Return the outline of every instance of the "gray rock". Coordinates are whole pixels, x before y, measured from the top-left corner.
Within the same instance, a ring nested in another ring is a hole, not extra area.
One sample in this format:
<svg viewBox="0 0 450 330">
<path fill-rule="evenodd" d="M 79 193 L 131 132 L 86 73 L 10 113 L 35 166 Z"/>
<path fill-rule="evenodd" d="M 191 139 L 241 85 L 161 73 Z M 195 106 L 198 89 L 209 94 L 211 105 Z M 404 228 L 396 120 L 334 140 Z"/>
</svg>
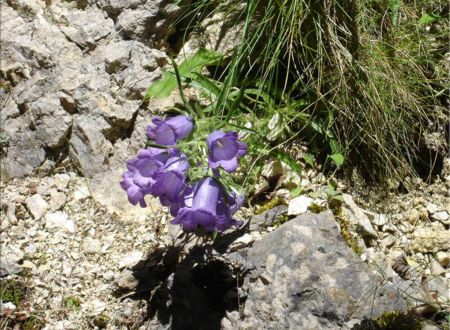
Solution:
<svg viewBox="0 0 450 330">
<path fill-rule="evenodd" d="M 99 92 L 110 92 L 111 83 L 109 75 L 104 70 L 103 66 L 98 66 L 97 64 L 88 60 L 81 63 L 79 67 L 75 68 L 62 68 L 58 77 L 58 88 L 65 93 L 74 99 L 77 111 L 82 114 L 86 114 L 90 113 L 92 106 L 89 105 L 96 103 L 95 95 Z M 92 92 L 96 92 L 93 95 Z"/>
<path fill-rule="evenodd" d="M 439 251 L 446 251 L 450 250 L 450 230 L 446 230 L 443 225 L 439 222 L 433 222 L 431 223 L 422 225 L 415 228 L 412 234 L 410 245 L 411 250 L 417 252 L 427 253 L 431 252 L 435 253 Z"/>
<path fill-rule="evenodd" d="M 49 210 L 52 212 L 54 212 L 62 208 L 66 202 L 66 196 L 64 193 L 55 191 L 51 193 L 49 203 Z"/>
<path fill-rule="evenodd" d="M 98 6 L 103 10 L 111 17 L 115 18 L 125 9 L 134 9 L 136 8 L 144 2 L 143 0 L 98 0 L 100 1 L 96 1 Z"/>
<path fill-rule="evenodd" d="M 432 220 L 440 221 L 441 223 L 449 225 L 450 223 L 450 217 L 447 211 L 440 211 L 433 213 L 431 216 Z"/>
<path fill-rule="evenodd" d="M 161 71 L 158 69 L 168 63 L 166 53 L 152 49 L 139 42 L 135 42 L 135 45 L 130 54 L 130 59 L 128 67 L 124 70 L 115 75 L 115 79 L 121 87 L 121 95 L 128 98 L 142 100 L 146 90 L 149 86 L 161 76 Z"/>
<path fill-rule="evenodd" d="M 74 122 L 73 129 L 70 141 L 69 156 L 77 168 L 82 172 L 84 176 L 91 178 L 96 174 L 104 170 L 108 161 L 108 157 L 112 151 L 112 144 L 103 136 L 102 131 L 110 128 L 109 124 L 101 117 L 87 117 L 83 116 L 75 119 Z"/>
<path fill-rule="evenodd" d="M 16 210 L 15 203 L 13 202 L 8 202 L 7 205 L 7 210 L 6 215 L 10 224 L 15 225 L 13 224 L 17 224 L 18 221 L 15 212 L 16 214 Z"/>
<path fill-rule="evenodd" d="M 288 208 L 288 215 L 299 215 L 305 213 L 312 204 L 313 203 L 313 199 L 307 196 L 302 195 L 292 199 L 289 203 Z"/>
<path fill-rule="evenodd" d="M 18 273 L 22 271 L 22 266 L 18 263 L 23 259 L 24 255 L 22 251 L 16 246 L 10 245 L 2 245 L 0 249 L 0 276 L 5 276 Z"/>
<path fill-rule="evenodd" d="M 378 214 L 369 212 L 365 212 L 372 224 L 376 226 L 383 226 L 387 224 L 388 222 L 388 218 L 386 214 Z"/>
<path fill-rule="evenodd" d="M 249 291 L 244 310 L 244 319 L 241 324 L 241 328 L 256 329 L 347 329 L 364 318 L 379 317 L 383 312 L 397 310 L 403 312 L 407 310 L 406 302 L 400 296 L 394 285 L 384 282 L 382 276 L 361 261 L 344 242 L 331 212 L 317 214 L 305 214 L 284 224 L 255 243 L 248 253 L 248 269 L 253 269 L 244 282 L 244 290 Z"/>
<path fill-rule="evenodd" d="M 7 180 L 13 178 L 20 178 L 32 174 L 35 168 L 36 168 L 45 161 L 45 152 L 38 142 L 36 138 L 35 132 L 28 131 L 26 132 L 21 132 L 10 136 L 10 145 L 7 150 L 7 155 L 1 159 L 2 166 L 0 166 L 2 180 Z"/>
<path fill-rule="evenodd" d="M 138 279 L 133 276 L 133 272 L 130 270 L 126 269 L 122 271 L 122 272 L 115 280 L 115 282 L 118 288 L 124 290 L 134 290 L 137 286 L 139 283 Z"/>
<path fill-rule="evenodd" d="M 75 224 L 73 220 L 69 219 L 67 213 L 58 211 L 53 213 L 48 213 L 45 217 L 46 222 L 45 224 L 47 229 L 54 231 L 61 230 L 66 231 L 70 233 L 74 233 L 75 231 Z"/>
<path fill-rule="evenodd" d="M 25 202 L 29 211 L 32 215 L 35 220 L 37 220 L 41 218 L 41 217 L 45 215 L 48 209 L 48 204 L 39 194 L 35 194 L 30 197 L 27 198 Z"/>
<path fill-rule="evenodd" d="M 246 247 L 253 243 L 254 239 L 251 235 L 246 233 L 242 236 L 238 238 L 230 244 L 229 249 L 227 249 L 231 252 L 234 252 L 238 250 Z"/>
<path fill-rule="evenodd" d="M 76 103 L 74 99 L 69 95 L 64 92 L 60 92 L 58 95 L 60 102 L 61 106 L 69 113 L 71 114 L 76 113 Z"/>
<path fill-rule="evenodd" d="M 8 0 L 7 3 L 18 12 L 23 16 L 26 16 L 33 17 L 43 12 L 44 5 L 43 3 L 36 0 Z"/>
<path fill-rule="evenodd" d="M 21 61 L 20 62 L 32 68 L 41 69 L 59 65 L 66 66 L 73 66 L 79 63 L 82 56 L 81 50 L 73 43 L 67 40 L 58 27 L 51 23 L 41 14 L 37 14 L 35 18 L 29 21 L 23 18 L 12 8 L 8 6 L 2 6 L 2 30 L 10 32 L 2 34 L 2 42 L 4 47 L 10 50 L 8 54 L 13 54 L 16 59 L 26 59 L 25 62 Z"/>
<path fill-rule="evenodd" d="M 98 240 L 88 237 L 84 239 L 82 247 L 83 247 L 85 253 L 90 254 L 96 254 L 100 253 L 102 246 L 101 242 Z"/>
<path fill-rule="evenodd" d="M 118 265 L 120 269 L 121 268 L 132 268 L 141 260 L 144 255 L 143 252 L 139 251 L 136 250 L 129 253 L 121 258 Z"/>
<path fill-rule="evenodd" d="M 353 227 L 353 229 L 361 235 L 365 237 L 374 238 L 378 238 L 378 233 L 373 227 L 369 219 L 365 213 L 363 209 L 359 208 L 353 200 L 351 196 L 352 195 L 344 194 L 342 196 L 344 201 L 343 206 L 343 210 L 347 216 L 350 223 Z"/>
<path fill-rule="evenodd" d="M 275 220 L 281 216 L 287 214 L 288 207 L 281 205 L 266 211 L 258 215 L 253 216 L 251 220 L 250 221 L 250 231 L 260 230 L 267 227 L 272 225 Z"/>
<path fill-rule="evenodd" d="M 224 54 L 226 58 L 231 56 L 234 49 L 240 42 L 240 37 L 244 24 L 242 18 L 238 23 L 236 18 L 241 17 L 240 13 L 245 7 L 245 3 L 241 3 L 233 8 L 227 8 L 227 12 L 221 11 L 216 11 L 206 19 L 201 22 L 202 33 L 198 34 L 193 33 L 188 41 L 183 46 L 183 48 L 180 54 L 187 54 L 188 56 L 196 51 L 200 47 L 204 47 Z"/>
<path fill-rule="evenodd" d="M 105 60 L 106 71 L 111 74 L 116 72 L 122 70 L 127 67 L 129 60 L 130 54 L 133 47 L 134 43 L 133 41 L 111 41 L 102 51 L 104 52 Z"/>
<path fill-rule="evenodd" d="M 125 170 L 125 165 L 122 164 L 123 168 L 114 169 L 109 171 L 101 172 L 94 176 L 89 182 L 89 186 L 93 199 L 98 203 L 106 208 L 109 213 L 115 216 L 122 221 L 145 222 L 149 216 L 149 208 L 142 208 L 138 206 L 134 206 L 128 202 L 127 195 L 125 191 L 121 188 L 119 183 L 122 179 L 122 175 Z M 146 200 L 152 213 L 154 213 L 161 208 L 159 201 L 149 196 Z"/>
<path fill-rule="evenodd" d="M 95 115 L 101 115 L 108 123 L 111 126 L 102 131 L 107 139 L 114 141 L 121 137 L 124 133 L 131 125 L 139 108 L 141 102 L 133 101 L 117 101 L 107 94 L 96 94 L 96 103 L 90 112 Z"/>
<path fill-rule="evenodd" d="M 126 9 L 120 13 L 121 14 L 117 17 L 116 28 L 124 34 L 128 39 L 132 39 L 137 38 L 142 39 L 147 38 L 149 33 L 147 29 L 157 22 L 157 16 L 159 9 L 156 4 L 150 7 L 139 6 L 138 8 L 134 9 Z"/>
<path fill-rule="evenodd" d="M 56 148 L 61 146 L 66 143 L 66 139 L 72 122 L 72 118 L 62 107 L 58 98 L 54 97 L 55 98 L 41 98 L 35 102 L 30 106 L 30 110 L 32 118 L 32 123 L 36 131 L 36 138 L 40 141 L 42 145 L 51 148 Z"/>
<path fill-rule="evenodd" d="M 104 14 L 101 10 L 92 7 L 85 10 L 70 11 L 62 15 L 62 17 L 67 24 L 64 26 L 60 26 L 61 30 L 67 38 L 83 48 L 89 48 L 91 49 L 95 48 L 97 42 L 112 33 L 114 29 L 114 22 Z"/>
</svg>

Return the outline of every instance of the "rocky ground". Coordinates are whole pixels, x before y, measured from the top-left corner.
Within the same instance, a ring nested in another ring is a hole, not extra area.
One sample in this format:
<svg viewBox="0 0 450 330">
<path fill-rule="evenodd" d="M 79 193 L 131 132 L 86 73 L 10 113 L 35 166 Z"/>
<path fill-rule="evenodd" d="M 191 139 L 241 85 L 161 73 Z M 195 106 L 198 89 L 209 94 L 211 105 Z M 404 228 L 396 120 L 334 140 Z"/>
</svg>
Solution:
<svg viewBox="0 0 450 330">
<path fill-rule="evenodd" d="M 323 175 L 312 169 L 299 176 L 287 171 L 277 161 L 266 165 L 257 191 L 266 191 L 275 176 L 281 179 L 270 204 L 260 208 L 242 210 L 239 216 L 247 225 L 217 240 L 213 245 L 209 240 L 180 236 L 166 212 L 156 200 L 148 199 L 149 209 L 130 206 L 118 183 L 125 163 L 145 142 L 145 127 L 150 121 L 151 111 L 162 111 L 164 103 L 142 104 L 142 96 L 148 86 L 159 77 L 177 45 L 172 24 L 182 12 L 184 1 L 96 0 L 72 1 L 8 0 L 1 5 L 2 59 L 0 66 L 0 136 L 1 176 L 0 327 L 19 329 L 165 329 L 202 328 L 247 329 L 289 319 L 288 327 L 318 329 L 351 328 L 366 318 L 376 318 L 394 308 L 405 313 L 408 308 L 439 322 L 434 325 L 445 329 L 445 317 L 449 317 L 450 247 L 450 160 L 446 159 L 433 184 L 416 181 L 409 193 L 387 195 L 383 193 L 348 187 L 341 181 L 332 189 Z M 292 199 L 284 186 L 286 182 L 302 186 L 302 194 Z M 184 50 L 197 47 L 193 38 Z M 212 33 L 219 30 L 214 24 L 205 29 Z M 224 46 L 224 53 L 233 48 L 231 42 Z"/>
<path fill-rule="evenodd" d="M 83 329 L 95 327 L 113 329 L 164 328 L 164 323 L 153 310 L 161 307 L 148 295 L 161 289 L 156 285 L 142 286 L 142 269 L 149 271 L 144 282 L 156 275 L 155 251 L 164 254 L 174 245 L 176 228 L 168 225 L 169 217 L 156 200 L 149 200 L 149 210 L 129 205 L 125 194 L 118 185 L 121 169 L 91 180 L 81 177 L 73 172 L 61 173 L 41 178 L 16 179 L 2 186 L 2 209 L 1 218 L 2 240 L 0 271 L 3 292 L 15 285 L 20 298 L 2 304 L 3 324 L 18 324 L 35 323 L 37 328 L 54 329 Z M 238 231 L 224 246 L 215 245 L 212 260 L 227 260 L 224 265 L 236 264 L 228 279 L 235 281 L 241 269 L 253 269 L 259 261 L 254 257 L 264 253 L 280 254 L 273 262 L 295 258 L 297 250 L 287 255 L 288 247 L 321 245 L 328 250 L 322 265 L 316 265 L 307 257 L 306 267 L 311 267 L 319 278 L 327 274 L 327 262 L 334 260 L 334 253 L 348 255 L 353 264 L 359 259 L 381 271 L 384 284 L 406 291 L 411 297 L 404 301 L 401 310 L 408 305 L 417 309 L 424 315 L 440 310 L 444 312 L 449 309 L 450 255 L 450 233 L 448 221 L 448 183 L 438 182 L 422 191 L 400 196 L 390 202 L 394 207 L 381 214 L 359 208 L 348 194 L 344 193 L 342 206 L 335 219 L 321 220 L 312 227 L 338 225 L 341 232 L 347 231 L 351 238 L 345 240 L 360 256 L 335 242 L 317 238 L 306 245 L 305 228 L 298 232 L 299 237 L 283 236 L 281 229 L 290 230 L 286 225 L 307 225 L 318 204 L 327 209 L 335 202 L 319 192 L 327 189 L 322 176 L 310 171 L 311 176 L 303 178 L 305 192 L 316 192 L 292 199 L 287 206 L 281 205 L 253 217 L 247 230 Z M 268 316 L 253 319 L 250 315 L 263 313 L 264 308 L 258 305 L 268 300 L 267 292 L 274 292 L 283 304 L 286 294 L 276 272 L 258 286 L 250 279 L 259 277 L 250 271 L 250 275 L 241 275 L 241 285 L 228 287 L 228 301 L 245 303 L 224 309 L 218 324 L 225 328 L 233 329 L 240 325 L 250 329 Z M 163 263 L 167 269 L 166 274 L 156 278 L 159 285 L 174 276 L 187 265 L 171 265 Z M 383 311 L 396 306 L 393 300 L 377 304 Z M 291 218 L 302 214 L 304 220 L 291 220 L 277 229 L 286 219 L 286 213 Z M 275 247 L 271 240 L 278 240 L 279 244 L 288 244 L 285 248 L 266 251 Z M 185 260 L 189 260 L 191 244 L 185 249 Z M 245 221 L 252 210 L 244 210 L 241 215 Z M 375 268 L 358 276 L 373 276 Z M 284 308 L 280 306 L 273 310 L 282 316 Z M 196 293 L 185 292 L 182 297 L 195 297 Z M 176 328 L 177 318 L 172 314 L 172 325 Z M 324 322 L 322 316 L 308 322 Z M 190 273 L 192 265 L 203 262 L 196 259 L 188 268 Z M 332 284 L 314 281 L 327 287 Z M 411 200 L 417 207 L 409 209 Z M 239 318 L 239 311 L 245 315 L 244 319 Z M 416 201 L 418 194 L 423 206 Z M 408 210 L 403 215 L 398 209 Z M 184 281 L 191 276 L 184 274 Z M 206 299 L 202 294 L 198 301 Z M 368 291 L 361 286 L 360 292 Z M 220 281 L 213 284 L 220 286 Z"/>
</svg>

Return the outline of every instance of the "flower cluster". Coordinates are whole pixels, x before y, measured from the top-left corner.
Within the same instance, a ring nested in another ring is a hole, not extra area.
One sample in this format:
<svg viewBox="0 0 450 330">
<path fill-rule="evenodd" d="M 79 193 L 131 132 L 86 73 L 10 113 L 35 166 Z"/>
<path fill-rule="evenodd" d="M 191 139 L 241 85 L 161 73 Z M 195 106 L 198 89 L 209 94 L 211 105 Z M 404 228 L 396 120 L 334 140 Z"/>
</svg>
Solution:
<svg viewBox="0 0 450 330">
<path fill-rule="evenodd" d="M 237 169 L 239 158 L 246 154 L 247 147 L 245 143 L 238 141 L 238 136 L 236 132 L 213 131 L 207 138 L 208 154 L 208 166 L 214 173 L 214 177 L 206 176 L 194 183 L 190 183 L 188 174 L 190 165 L 187 155 L 181 151 L 177 143 L 191 135 L 194 125 L 192 117 L 179 115 L 165 120 L 155 117 L 147 128 L 147 136 L 154 141 L 155 147 L 140 150 L 136 157 L 127 162 L 127 170 L 123 175 L 123 179 L 120 183 L 123 189 L 127 192 L 130 203 L 146 208 L 146 203 L 144 197 L 148 194 L 158 197 L 163 205 L 169 207 L 171 215 L 175 217 L 172 223 L 181 225 L 185 231 L 194 231 L 199 227 L 209 232 L 216 231 L 221 232 L 239 223 L 232 216 L 243 205 L 243 197 L 233 192 L 229 192 L 219 179 L 218 174 L 219 167 L 229 173 L 233 172 Z"/>
</svg>

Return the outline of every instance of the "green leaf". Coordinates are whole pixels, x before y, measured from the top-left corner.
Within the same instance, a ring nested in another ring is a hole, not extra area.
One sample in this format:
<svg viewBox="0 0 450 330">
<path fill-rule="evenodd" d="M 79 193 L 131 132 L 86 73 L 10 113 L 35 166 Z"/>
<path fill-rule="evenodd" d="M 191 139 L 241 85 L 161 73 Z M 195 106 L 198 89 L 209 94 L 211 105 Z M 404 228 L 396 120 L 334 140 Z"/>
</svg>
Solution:
<svg viewBox="0 0 450 330">
<path fill-rule="evenodd" d="M 201 48 L 196 54 L 182 62 L 178 67 L 179 75 L 183 77 L 190 77 L 194 73 L 200 73 L 203 67 L 210 65 L 214 65 L 218 64 L 222 61 L 223 55 L 219 53 L 211 51 Z M 177 81 L 174 73 L 166 71 L 163 75 L 162 79 L 152 84 L 146 91 L 144 99 L 150 99 L 151 97 L 160 98 L 168 97 L 177 86 Z"/>
<path fill-rule="evenodd" d="M 272 150 L 269 154 L 288 165 L 291 169 L 298 173 L 301 172 L 302 169 L 299 163 L 293 158 L 290 155 L 283 151 L 279 150 Z"/>
<path fill-rule="evenodd" d="M 312 167 L 316 166 L 315 165 L 315 159 L 313 154 L 309 153 L 305 153 L 303 156 L 304 161 L 309 165 Z"/>
<path fill-rule="evenodd" d="M 439 16 L 434 14 L 430 14 L 424 13 L 426 14 L 423 14 L 419 21 L 419 24 L 424 25 L 428 25 L 433 23 L 442 18 L 442 17 Z"/>
<path fill-rule="evenodd" d="M 208 92 L 216 96 L 218 96 L 220 92 L 220 89 L 213 80 L 207 78 L 199 73 L 193 72 L 191 75 L 191 80 L 192 78 L 191 85 L 194 87 L 196 87 Z"/>
<path fill-rule="evenodd" d="M 330 155 L 329 157 L 336 165 L 338 167 L 342 166 L 344 162 L 344 156 L 341 154 L 332 154 L 334 155 Z"/>
<path fill-rule="evenodd" d="M 399 0 L 390 0 L 391 17 L 393 25 L 397 25 L 398 15 L 399 10 L 400 2 Z"/>
<path fill-rule="evenodd" d="M 303 190 L 302 187 L 299 186 L 295 188 L 290 191 L 290 197 L 293 198 L 297 197 L 301 194 Z"/>
</svg>

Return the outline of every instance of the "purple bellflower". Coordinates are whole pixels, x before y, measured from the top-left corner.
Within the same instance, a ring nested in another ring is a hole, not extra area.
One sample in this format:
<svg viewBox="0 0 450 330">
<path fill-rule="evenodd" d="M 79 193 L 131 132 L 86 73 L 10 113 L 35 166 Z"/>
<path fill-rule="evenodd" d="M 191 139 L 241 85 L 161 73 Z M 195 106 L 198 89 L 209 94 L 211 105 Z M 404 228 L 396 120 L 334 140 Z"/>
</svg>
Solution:
<svg viewBox="0 0 450 330">
<path fill-rule="evenodd" d="M 174 203 L 178 203 L 183 191 L 186 186 L 186 173 L 190 167 L 186 155 L 182 154 L 180 156 L 169 158 L 166 162 L 164 168 L 154 175 L 154 183 L 151 188 L 152 195 L 160 197 L 160 200 L 163 205 L 168 206 Z"/>
<path fill-rule="evenodd" d="M 123 178 L 120 184 L 123 189 L 127 191 L 128 199 L 131 204 L 135 205 L 139 203 L 141 207 L 147 207 L 146 203 L 144 199 L 145 194 L 149 192 L 134 183 L 134 173 L 130 171 L 128 171 L 123 174 Z"/>
<path fill-rule="evenodd" d="M 171 224 L 181 224 L 186 231 L 194 231 L 200 226 L 205 230 L 210 232 L 215 231 L 221 232 L 239 223 L 231 217 L 237 209 L 240 202 L 233 196 L 227 195 L 222 186 L 212 178 L 208 177 L 198 182 L 194 187 L 192 194 L 189 194 L 184 197 L 184 206 L 180 207 L 176 216 Z"/>
<path fill-rule="evenodd" d="M 132 159 L 127 162 L 128 171 L 123 174 L 123 179 L 120 183 L 123 189 L 127 191 L 128 197 L 131 204 L 135 205 L 139 203 L 141 207 L 147 207 L 144 198 L 145 195 L 151 193 L 151 188 L 156 182 L 155 177 L 157 174 L 164 170 L 167 162 L 171 159 L 175 158 L 179 153 L 178 149 L 167 149 L 151 148 L 149 149 L 142 149 L 138 152 L 137 157 Z"/>
<path fill-rule="evenodd" d="M 238 133 L 233 131 L 230 132 L 214 131 L 207 137 L 207 143 L 209 150 L 209 157 L 208 162 L 210 168 L 215 169 L 221 166 L 226 171 L 230 173 L 235 171 L 238 166 L 238 159 L 246 154 L 247 146 L 245 143 L 238 141 Z"/>
<path fill-rule="evenodd" d="M 151 124 L 147 128 L 147 136 L 158 144 L 161 145 L 170 146 L 175 145 L 176 142 L 187 137 L 191 132 L 193 128 L 193 119 L 189 116 L 180 115 L 167 119 L 168 120 L 163 120 L 158 117 L 154 117 Z"/>
</svg>

